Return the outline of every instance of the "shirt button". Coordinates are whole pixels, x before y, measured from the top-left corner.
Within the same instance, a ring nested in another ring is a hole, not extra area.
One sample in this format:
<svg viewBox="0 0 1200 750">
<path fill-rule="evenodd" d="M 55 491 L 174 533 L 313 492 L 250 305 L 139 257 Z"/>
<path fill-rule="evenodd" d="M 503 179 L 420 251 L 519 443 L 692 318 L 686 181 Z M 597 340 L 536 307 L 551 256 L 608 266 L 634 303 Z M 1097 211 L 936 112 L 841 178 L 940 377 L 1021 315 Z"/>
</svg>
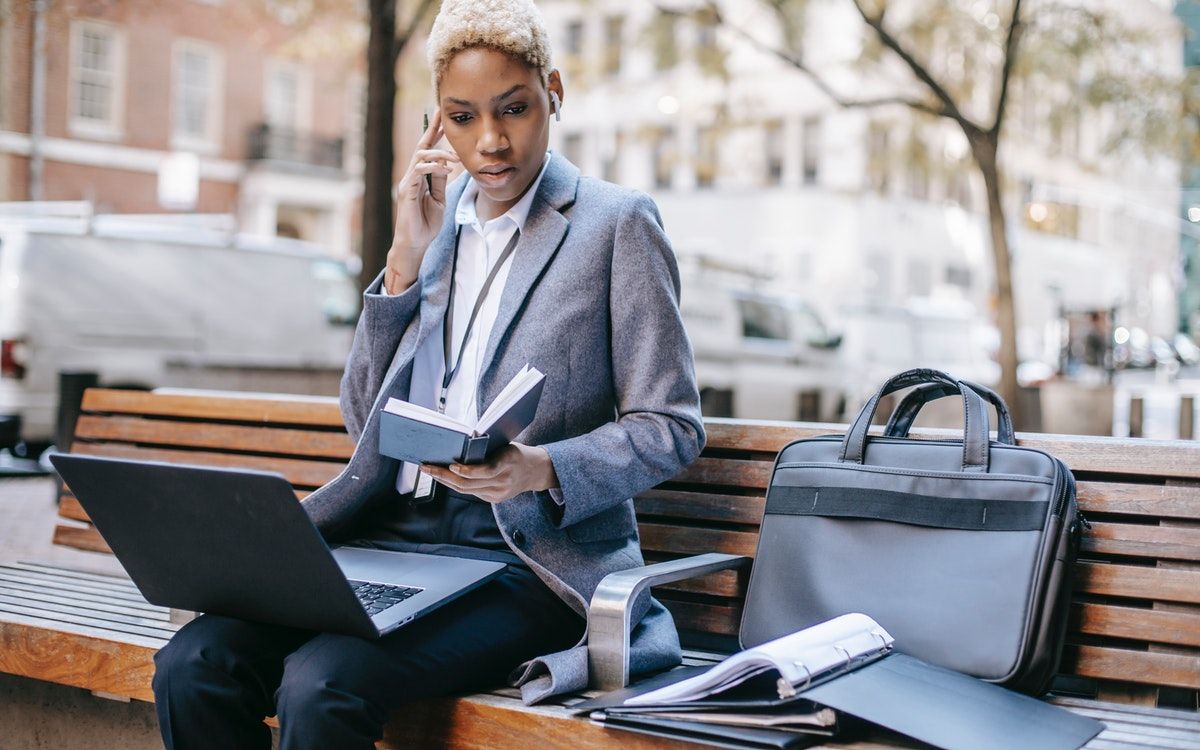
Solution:
<svg viewBox="0 0 1200 750">
<path fill-rule="evenodd" d="M 523 548 L 525 544 L 525 536 L 521 530 L 515 530 L 512 536 L 514 544 L 519 548 Z"/>
</svg>

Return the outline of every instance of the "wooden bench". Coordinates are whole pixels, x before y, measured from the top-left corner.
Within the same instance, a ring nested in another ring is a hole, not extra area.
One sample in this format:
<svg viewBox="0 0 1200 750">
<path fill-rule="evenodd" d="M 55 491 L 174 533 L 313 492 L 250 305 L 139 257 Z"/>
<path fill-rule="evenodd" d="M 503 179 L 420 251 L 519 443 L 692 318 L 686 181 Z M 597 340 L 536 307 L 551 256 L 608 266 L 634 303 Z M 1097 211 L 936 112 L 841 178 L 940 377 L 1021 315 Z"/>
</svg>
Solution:
<svg viewBox="0 0 1200 750">
<path fill-rule="evenodd" d="M 1092 523 L 1075 570 L 1076 592 L 1069 639 L 1057 687 L 1072 692 L 1050 698 L 1059 704 L 1106 721 L 1109 727 L 1089 748 L 1200 747 L 1200 714 L 1196 713 L 1200 674 L 1200 443 L 1022 434 L 1019 443 L 1050 451 L 1065 460 L 1078 478 L 1080 507 Z M 85 395 L 72 450 L 79 453 L 274 470 L 285 476 L 301 498 L 336 475 L 353 451 L 335 399 L 174 391 L 143 392 L 91 389 Z M 0 566 L 0 671 L 113 695 L 151 702 L 152 655 L 176 630 L 165 610 L 145 603 L 129 581 L 31 563 Z M 842 426 L 710 419 L 705 454 L 681 475 L 636 499 L 642 545 L 648 563 L 715 551 L 753 557 L 771 464 L 778 449 L 792 439 L 842 431 Z M 425 702 L 390 727 L 383 746 L 420 747 L 526 748 L 532 735 L 548 747 L 679 748 L 686 744 L 606 730 L 570 714 L 567 707 L 579 698 L 537 707 L 522 706 L 514 689 L 502 688 L 489 693 Z M 710 662 L 733 650 L 749 570 L 743 568 L 655 587 L 655 593 L 675 615 L 685 646 L 685 664 Z M 62 495 L 55 543 L 105 553 L 107 548 L 68 489 Z M 828 746 L 866 748 L 907 746 L 902 738 L 883 735 L 869 741 Z M 913 437 L 946 437 L 950 431 L 916 429 Z"/>
</svg>

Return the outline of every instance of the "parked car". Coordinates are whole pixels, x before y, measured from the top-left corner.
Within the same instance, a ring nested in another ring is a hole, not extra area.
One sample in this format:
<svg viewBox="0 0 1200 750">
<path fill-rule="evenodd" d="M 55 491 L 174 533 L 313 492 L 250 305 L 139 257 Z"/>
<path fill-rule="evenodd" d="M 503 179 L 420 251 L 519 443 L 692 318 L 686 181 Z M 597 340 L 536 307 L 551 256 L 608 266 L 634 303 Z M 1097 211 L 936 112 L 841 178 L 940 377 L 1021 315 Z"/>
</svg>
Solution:
<svg viewBox="0 0 1200 750">
<path fill-rule="evenodd" d="M 362 300 L 353 275 L 343 262 L 322 255 L 318 246 L 280 238 L 253 238 L 230 231 L 230 225 L 208 217 L 156 217 L 93 216 L 86 205 L 67 204 L 56 213 L 37 203 L 38 212 L 21 213 L 19 204 L 0 204 L 0 415 L 19 415 L 26 442 L 52 441 L 57 408 L 58 373 L 65 371 L 96 372 L 102 385 L 132 388 L 168 386 L 335 395 Z"/>
</svg>

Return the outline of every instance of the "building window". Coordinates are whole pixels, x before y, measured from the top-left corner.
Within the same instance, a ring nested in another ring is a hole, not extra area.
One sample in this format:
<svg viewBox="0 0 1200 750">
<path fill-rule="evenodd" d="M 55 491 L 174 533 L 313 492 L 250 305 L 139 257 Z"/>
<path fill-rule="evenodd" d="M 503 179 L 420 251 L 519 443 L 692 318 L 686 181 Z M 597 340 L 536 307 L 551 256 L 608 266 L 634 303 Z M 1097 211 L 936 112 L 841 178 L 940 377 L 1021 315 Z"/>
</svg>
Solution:
<svg viewBox="0 0 1200 750">
<path fill-rule="evenodd" d="M 674 165 L 674 133 L 671 127 L 662 127 L 655 132 L 651 151 L 653 163 L 654 185 L 656 189 L 669 189 L 672 184 L 672 176 Z"/>
<path fill-rule="evenodd" d="M 582 20 L 577 19 L 567 23 L 565 31 L 564 48 L 564 53 L 569 56 L 577 57 L 582 55 L 583 49 L 584 24 Z"/>
<path fill-rule="evenodd" d="M 889 125 L 883 122 L 873 121 L 869 124 L 867 139 L 867 181 L 870 188 L 876 192 L 886 195 L 890 185 L 891 171 L 891 163 Z"/>
<path fill-rule="evenodd" d="M 266 89 L 265 113 L 267 123 L 272 126 L 294 130 L 298 129 L 299 121 L 298 99 L 300 94 L 299 72 L 294 66 L 278 65 L 269 71 Z"/>
<path fill-rule="evenodd" d="M 764 152 L 765 179 L 766 185 L 778 185 L 782 184 L 784 162 L 783 141 L 783 123 L 779 121 L 771 121 L 764 125 Z"/>
<path fill-rule="evenodd" d="M 177 148 L 215 147 L 219 141 L 220 127 L 220 65 L 216 51 L 207 46 L 187 41 L 178 41 L 173 52 L 173 107 L 172 126 L 173 146 Z"/>
<path fill-rule="evenodd" d="M 78 21 L 72 25 L 72 115 L 71 119 L 72 129 L 98 135 L 114 135 L 119 133 L 122 127 L 121 109 L 123 104 L 124 64 L 125 55 L 123 34 L 115 27 L 89 21 Z"/>
<path fill-rule="evenodd" d="M 679 57 L 677 39 L 677 14 L 660 9 L 653 22 L 652 33 L 655 66 L 656 70 L 662 71 L 671 69 L 677 65 Z"/>
<path fill-rule="evenodd" d="M 624 23 L 624 16 L 610 16 L 605 19 L 605 49 L 603 70 L 606 75 L 615 76 L 619 74 L 621 66 L 622 40 L 622 35 Z"/>
<path fill-rule="evenodd" d="M 563 141 L 563 152 L 565 157 L 571 162 L 577 166 L 582 165 L 583 153 L 583 134 L 576 132 L 565 134 Z"/>
<path fill-rule="evenodd" d="M 614 134 L 612 146 L 603 158 L 601 162 L 601 176 L 603 180 L 616 183 L 620 182 L 619 175 L 620 156 L 623 152 L 627 141 L 626 133 L 619 131 Z"/>
<path fill-rule="evenodd" d="M 365 155 L 365 134 L 367 99 L 367 88 L 365 80 L 360 76 L 355 76 L 350 79 L 347 89 L 346 122 L 346 136 L 344 142 L 344 163 L 351 172 L 358 173 L 363 170 Z"/>
<path fill-rule="evenodd" d="M 821 116 L 810 116 L 803 119 L 802 130 L 802 179 L 804 185 L 815 185 L 819 183 L 820 177 L 820 162 L 821 142 L 823 138 L 823 122 Z"/>
<path fill-rule="evenodd" d="M 967 266 L 950 265 L 945 268 L 945 283 L 949 285 L 961 288 L 963 290 L 969 290 L 971 286 L 971 271 Z"/>
<path fill-rule="evenodd" d="M 717 175 L 719 159 L 717 144 L 717 134 L 715 126 L 708 125 L 698 128 L 696 136 L 695 181 L 697 188 L 709 188 L 714 184 Z"/>
</svg>

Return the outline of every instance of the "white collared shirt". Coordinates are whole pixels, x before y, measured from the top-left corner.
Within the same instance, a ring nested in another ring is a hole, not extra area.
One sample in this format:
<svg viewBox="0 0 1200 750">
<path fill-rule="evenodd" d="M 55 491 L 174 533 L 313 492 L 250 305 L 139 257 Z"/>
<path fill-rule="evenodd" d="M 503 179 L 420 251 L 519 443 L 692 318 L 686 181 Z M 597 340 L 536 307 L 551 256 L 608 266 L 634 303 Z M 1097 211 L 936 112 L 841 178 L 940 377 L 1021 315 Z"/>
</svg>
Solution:
<svg viewBox="0 0 1200 750">
<path fill-rule="evenodd" d="M 505 261 L 498 271 L 467 340 L 463 341 L 466 325 L 481 289 L 494 264 L 517 229 L 524 230 L 534 197 L 551 158 L 547 151 L 540 173 L 519 201 L 503 214 L 480 224 L 475 205 L 479 185 L 470 177 L 460 196 L 455 213 L 456 224 L 461 230 L 454 280 L 451 368 L 461 355 L 461 366 L 448 387 L 445 414 L 468 424 L 473 424 L 477 418 L 477 391 L 484 355 L 494 324 L 515 251 Z M 443 318 L 416 351 L 408 399 L 410 403 L 435 409 L 445 370 L 443 347 Z M 418 471 L 416 464 L 404 463 L 397 475 L 396 488 L 402 494 L 413 490 Z M 393 362 L 389 372 L 398 364 Z"/>
</svg>

